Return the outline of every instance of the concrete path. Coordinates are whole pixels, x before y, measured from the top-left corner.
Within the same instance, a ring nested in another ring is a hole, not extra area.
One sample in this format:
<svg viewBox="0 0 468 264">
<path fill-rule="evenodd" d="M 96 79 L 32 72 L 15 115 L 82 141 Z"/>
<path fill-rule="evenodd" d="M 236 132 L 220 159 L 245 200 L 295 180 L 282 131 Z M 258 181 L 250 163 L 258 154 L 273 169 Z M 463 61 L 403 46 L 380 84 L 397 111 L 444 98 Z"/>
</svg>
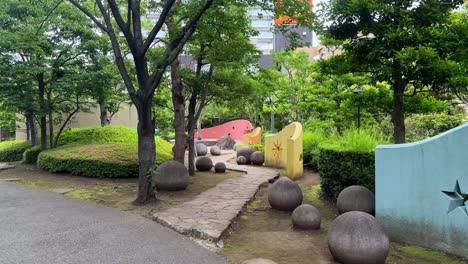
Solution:
<svg viewBox="0 0 468 264">
<path fill-rule="evenodd" d="M 163 224 L 183 234 L 196 238 L 218 243 L 220 238 L 223 233 L 230 225 L 232 220 L 237 217 L 244 206 L 253 198 L 261 184 L 265 183 L 279 175 L 278 170 L 259 166 L 251 166 L 232 164 L 226 163 L 228 169 L 242 171 L 248 173 L 242 176 L 229 179 L 222 182 L 216 186 L 202 193 L 190 201 L 175 206 L 165 211 L 154 214 L 154 219 L 158 222 Z M 214 165 L 218 162 L 225 162 L 237 156 L 234 151 L 223 151 L 221 156 L 211 156 Z"/>
<path fill-rule="evenodd" d="M 15 166 L 8 163 L 0 162 L 0 170 L 3 170 L 15 168 Z"/>
<path fill-rule="evenodd" d="M 0 181 L 0 264 L 8 264 L 17 263 L 26 264 L 52 264 L 56 263 L 65 264 L 71 263 L 116 264 L 124 263 L 139 264 L 184 264 L 191 263 L 210 264 L 225 263 L 224 258 L 203 248 L 189 239 L 148 219 L 111 208 L 65 197 L 59 194 L 38 191 L 22 186 Z"/>
</svg>

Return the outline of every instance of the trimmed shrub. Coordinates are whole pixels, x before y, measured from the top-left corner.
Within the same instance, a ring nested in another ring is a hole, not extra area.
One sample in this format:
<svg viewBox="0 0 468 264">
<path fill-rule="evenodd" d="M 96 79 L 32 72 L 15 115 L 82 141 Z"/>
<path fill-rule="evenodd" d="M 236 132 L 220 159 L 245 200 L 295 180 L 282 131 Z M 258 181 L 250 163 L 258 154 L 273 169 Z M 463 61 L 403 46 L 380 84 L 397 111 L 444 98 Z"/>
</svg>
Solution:
<svg viewBox="0 0 468 264">
<path fill-rule="evenodd" d="M 31 164 L 35 164 L 37 163 L 38 155 L 39 155 L 41 151 L 41 147 L 38 145 L 37 145 L 26 150 L 23 154 L 23 161 L 26 163 Z"/>
<path fill-rule="evenodd" d="M 0 162 L 22 161 L 23 157 L 23 153 L 26 151 L 25 150 L 31 147 L 31 143 L 29 141 L 21 140 L 16 140 L 14 141 L 6 141 L 0 142 Z"/>
<path fill-rule="evenodd" d="M 332 145 L 325 145 L 320 147 L 318 167 L 320 172 L 322 193 L 327 197 L 335 199 L 342 190 L 347 187 L 353 185 L 361 185 L 366 187 L 371 190 L 374 190 L 375 178 L 374 152 L 364 152 L 346 151 L 337 149 Z"/>
<path fill-rule="evenodd" d="M 318 160 L 318 168 L 320 172 L 321 180 L 322 192 L 325 196 L 335 199 L 342 190 L 347 187 L 353 185 L 362 185 L 373 191 L 375 184 L 375 163 L 374 150 L 377 145 L 388 143 L 389 139 L 376 130 L 370 130 L 363 129 L 359 130 L 351 130 L 346 132 L 340 137 L 334 137 L 333 141 L 329 141 L 319 145 Z"/>
<path fill-rule="evenodd" d="M 264 152 L 264 145 L 262 144 L 247 144 L 239 143 L 235 145 L 236 151 L 240 150 L 243 147 L 250 147 L 252 150 L 257 151 Z"/>
<path fill-rule="evenodd" d="M 138 177 L 138 152 L 136 144 L 129 144 L 113 143 L 115 144 L 91 145 L 86 145 L 65 147 L 44 151 L 39 154 L 37 163 L 40 168 L 46 169 L 52 172 L 68 172 L 74 175 L 79 175 L 91 177 L 113 177 L 117 178 L 124 177 Z"/>
<path fill-rule="evenodd" d="M 51 150 L 47 150 L 40 153 L 38 158 L 37 163 L 40 168 L 46 169 L 52 172 L 68 172 L 77 175 L 92 177 L 109 177 L 113 178 L 132 177 L 138 177 L 138 148 L 137 144 L 127 143 L 111 143 L 113 144 L 79 145 L 75 145 L 65 146 Z M 156 164 L 160 164 L 164 162 L 172 159 L 172 152 L 170 147 L 169 152 L 163 147 L 157 147 L 168 143 L 158 137 L 156 140 L 157 143 Z"/>
<path fill-rule="evenodd" d="M 95 144 L 118 143 L 130 143 L 137 144 L 138 140 L 137 130 L 132 128 L 116 126 L 105 126 L 103 127 L 73 128 L 64 131 L 60 137 L 58 142 L 58 146 L 61 146 L 78 143 L 87 144 Z"/>
<path fill-rule="evenodd" d="M 82 145 L 97 144 L 120 143 L 138 145 L 138 139 L 137 130 L 133 128 L 114 126 L 105 126 L 103 127 L 75 128 L 64 131 L 61 136 L 58 143 L 59 146 L 70 145 Z M 157 157 L 157 162 L 160 161 L 164 162 L 173 158 L 172 151 L 172 144 L 158 137 L 155 138 Z"/>
</svg>

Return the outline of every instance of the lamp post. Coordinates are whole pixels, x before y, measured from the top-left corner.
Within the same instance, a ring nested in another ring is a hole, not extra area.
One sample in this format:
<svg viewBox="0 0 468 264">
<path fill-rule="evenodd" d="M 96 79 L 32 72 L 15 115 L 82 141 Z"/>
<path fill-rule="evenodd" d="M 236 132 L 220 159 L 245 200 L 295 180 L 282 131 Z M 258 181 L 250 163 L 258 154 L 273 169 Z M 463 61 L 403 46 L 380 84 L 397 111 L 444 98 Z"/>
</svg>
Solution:
<svg viewBox="0 0 468 264">
<path fill-rule="evenodd" d="M 270 129 L 271 133 L 275 133 L 275 120 L 274 113 L 271 109 L 270 114 Z M 271 96 L 267 96 L 265 102 L 271 107 L 272 107 L 274 102 Z"/>
<path fill-rule="evenodd" d="M 361 119 L 361 104 L 359 100 L 358 104 L 357 117 L 357 128 L 360 129 L 361 121 L 360 123 Z M 358 87 L 354 90 L 354 94 L 357 96 L 361 93 L 365 91 L 360 87 Z"/>
</svg>

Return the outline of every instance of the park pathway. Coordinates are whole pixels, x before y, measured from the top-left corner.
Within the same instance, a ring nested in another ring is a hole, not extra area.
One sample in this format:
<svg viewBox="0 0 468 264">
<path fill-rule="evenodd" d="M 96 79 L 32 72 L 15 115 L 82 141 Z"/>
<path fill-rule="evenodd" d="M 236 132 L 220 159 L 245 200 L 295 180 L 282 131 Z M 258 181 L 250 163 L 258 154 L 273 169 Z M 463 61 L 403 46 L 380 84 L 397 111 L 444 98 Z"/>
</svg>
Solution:
<svg viewBox="0 0 468 264">
<path fill-rule="evenodd" d="M 222 156 L 210 156 L 214 165 L 218 162 L 225 162 L 228 168 L 226 169 L 247 172 L 244 175 L 226 180 L 220 183 L 216 186 L 202 193 L 190 201 L 175 206 L 165 211 L 159 212 L 154 214 L 154 220 L 175 230 L 178 232 L 197 239 L 207 240 L 221 246 L 219 240 L 225 230 L 229 227 L 231 223 L 239 214 L 244 206 L 253 199 L 257 191 L 261 185 L 279 176 L 279 171 L 275 169 L 261 166 L 252 166 L 232 164 L 226 162 L 236 157 L 236 153 L 231 150 L 227 151 L 222 151 Z"/>
<path fill-rule="evenodd" d="M 90 263 L 113 264 L 218 264 L 226 263 L 224 258 L 206 249 L 195 243 L 188 238 L 138 215 L 122 212 L 116 209 L 66 197 L 58 194 L 31 189 L 27 187 L 0 181 L 0 263 L 42 264 L 58 263 L 63 264 L 86 264 Z"/>
</svg>

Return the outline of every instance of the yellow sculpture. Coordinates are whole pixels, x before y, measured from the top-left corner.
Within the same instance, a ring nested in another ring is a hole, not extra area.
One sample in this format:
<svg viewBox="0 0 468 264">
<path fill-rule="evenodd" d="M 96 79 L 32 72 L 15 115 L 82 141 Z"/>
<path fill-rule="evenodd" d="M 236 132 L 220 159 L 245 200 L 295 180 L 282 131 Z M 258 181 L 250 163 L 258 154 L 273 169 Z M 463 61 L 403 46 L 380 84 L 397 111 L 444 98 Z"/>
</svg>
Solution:
<svg viewBox="0 0 468 264">
<path fill-rule="evenodd" d="M 250 133 L 244 134 L 242 139 L 242 143 L 245 144 L 259 144 L 261 143 L 261 139 L 262 131 L 261 127 L 257 127 Z"/>
<path fill-rule="evenodd" d="M 283 173 L 291 179 L 295 179 L 303 175 L 303 156 L 302 125 L 298 122 L 293 122 L 277 134 L 269 135 L 265 136 L 265 165 L 284 169 Z"/>
</svg>

